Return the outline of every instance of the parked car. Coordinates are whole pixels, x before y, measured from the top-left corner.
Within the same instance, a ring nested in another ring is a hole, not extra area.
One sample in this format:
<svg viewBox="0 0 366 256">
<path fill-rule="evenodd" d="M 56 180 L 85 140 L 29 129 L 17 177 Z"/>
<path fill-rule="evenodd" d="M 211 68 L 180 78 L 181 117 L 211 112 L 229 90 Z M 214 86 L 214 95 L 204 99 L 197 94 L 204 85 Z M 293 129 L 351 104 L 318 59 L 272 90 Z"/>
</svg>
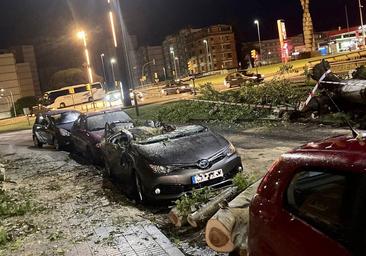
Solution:
<svg viewBox="0 0 366 256">
<path fill-rule="evenodd" d="M 227 75 L 224 81 L 224 85 L 229 88 L 235 87 L 239 87 L 250 83 L 259 83 L 263 81 L 264 79 L 264 77 L 262 75 L 258 74 L 252 74 L 244 72 L 235 72 Z"/>
<path fill-rule="evenodd" d="M 40 148 L 44 145 L 53 145 L 58 150 L 66 148 L 70 143 L 70 132 L 73 125 L 80 115 L 80 112 L 71 110 L 62 110 L 58 111 L 51 111 L 44 113 L 38 113 L 32 130 L 33 141 L 35 146 Z"/>
<path fill-rule="evenodd" d="M 193 88 L 188 84 L 187 84 L 180 82 L 174 82 L 176 81 L 172 82 L 163 87 L 161 93 L 164 95 L 178 94 L 190 92 L 191 93 L 193 93 Z"/>
<path fill-rule="evenodd" d="M 79 118 L 75 122 L 71 130 L 71 138 L 73 150 L 82 154 L 85 158 L 89 160 L 93 163 L 100 163 L 102 159 L 100 155 L 101 152 L 99 146 L 98 146 L 104 136 L 104 132 L 106 123 L 123 124 L 127 128 L 133 126 L 132 119 L 125 112 L 118 109 L 111 110 L 91 113 L 81 114 Z"/>
<path fill-rule="evenodd" d="M 348 136 L 340 136 L 316 142 L 309 143 L 282 156 L 280 160 L 276 162 L 263 179 L 250 205 L 249 238 L 249 255 L 295 255 L 299 256 L 312 255 L 330 255 L 334 256 L 357 255 L 366 255 L 366 160 L 365 137 L 361 140 Z"/>
<path fill-rule="evenodd" d="M 169 126 L 143 126 L 126 129 L 121 129 L 107 125 L 105 138 L 101 146 L 104 158 L 106 173 L 121 184 L 128 196 L 142 202 L 155 200 L 162 201 L 177 199 L 187 192 L 207 186 L 218 187 L 232 183 L 232 179 L 242 168 L 241 158 L 236 152 L 235 148 L 229 141 L 205 127 L 197 125 L 177 127 Z"/>
</svg>

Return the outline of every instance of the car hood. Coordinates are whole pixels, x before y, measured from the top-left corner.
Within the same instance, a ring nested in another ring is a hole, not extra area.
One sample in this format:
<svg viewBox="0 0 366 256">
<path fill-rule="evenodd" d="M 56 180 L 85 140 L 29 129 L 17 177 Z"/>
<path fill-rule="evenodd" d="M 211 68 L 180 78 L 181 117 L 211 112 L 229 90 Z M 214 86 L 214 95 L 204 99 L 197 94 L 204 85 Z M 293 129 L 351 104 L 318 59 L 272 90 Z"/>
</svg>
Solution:
<svg viewBox="0 0 366 256">
<path fill-rule="evenodd" d="M 66 130 L 70 132 L 72 128 L 74 123 L 72 122 L 73 123 L 69 123 L 56 125 L 57 128 Z"/>
<path fill-rule="evenodd" d="M 208 131 L 176 139 L 167 140 L 167 141 L 150 144 L 138 145 L 140 144 L 134 144 L 134 146 L 141 155 L 150 162 L 157 165 L 189 165 L 196 164 L 199 160 L 208 159 L 220 151 L 229 146 L 229 142 L 225 138 L 210 131 Z"/>
<path fill-rule="evenodd" d="M 105 133 L 105 130 L 97 130 L 99 131 L 95 131 L 89 132 L 92 136 L 96 143 L 97 141 L 97 143 L 101 142 L 104 137 Z"/>
</svg>

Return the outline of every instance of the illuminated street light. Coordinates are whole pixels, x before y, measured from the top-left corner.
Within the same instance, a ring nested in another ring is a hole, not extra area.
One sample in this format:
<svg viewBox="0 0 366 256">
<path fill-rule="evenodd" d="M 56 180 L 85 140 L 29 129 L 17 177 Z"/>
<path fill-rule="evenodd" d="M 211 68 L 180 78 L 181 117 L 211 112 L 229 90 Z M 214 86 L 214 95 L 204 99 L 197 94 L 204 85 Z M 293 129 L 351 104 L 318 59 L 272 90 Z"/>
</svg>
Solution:
<svg viewBox="0 0 366 256">
<path fill-rule="evenodd" d="M 205 43 L 206 49 L 206 54 L 207 68 L 207 73 L 209 70 L 209 47 L 208 42 L 205 38 L 205 40 L 203 40 L 204 45 Z"/>
<path fill-rule="evenodd" d="M 259 46 L 260 52 L 260 58 L 261 60 L 262 51 L 261 40 L 260 25 L 258 20 L 255 20 L 254 23 L 255 24 L 257 25 L 258 35 Z"/>
<path fill-rule="evenodd" d="M 109 12 L 109 17 L 110 21 L 111 29 L 113 37 L 114 46 L 117 48 L 118 46 L 116 32 L 115 27 L 114 16 L 112 11 Z"/>
<path fill-rule="evenodd" d="M 178 80 L 178 75 L 177 70 L 176 59 L 175 52 L 173 47 L 170 47 L 170 53 L 173 55 L 174 69 L 176 80 Z"/>
<path fill-rule="evenodd" d="M 17 117 L 16 109 L 15 107 L 15 103 L 12 91 L 8 89 L 6 90 L 9 91 L 12 104 L 13 107 L 14 117 Z M 3 93 L 7 91 L 4 89 L 0 89 L 0 93 L 1 92 Z M 4 96 L 4 94 L 1 95 Z"/>
<path fill-rule="evenodd" d="M 104 59 L 105 55 L 103 52 L 100 56 L 101 58 L 102 67 L 104 79 L 105 84 L 107 82 L 107 78 L 105 64 Z"/>
<path fill-rule="evenodd" d="M 95 81 L 93 81 L 93 76 L 92 71 L 90 57 L 87 42 L 87 36 L 85 31 L 80 31 L 77 33 L 77 37 L 83 41 L 85 54 L 87 65 L 87 67 L 89 79 L 90 84 L 91 84 Z"/>
</svg>

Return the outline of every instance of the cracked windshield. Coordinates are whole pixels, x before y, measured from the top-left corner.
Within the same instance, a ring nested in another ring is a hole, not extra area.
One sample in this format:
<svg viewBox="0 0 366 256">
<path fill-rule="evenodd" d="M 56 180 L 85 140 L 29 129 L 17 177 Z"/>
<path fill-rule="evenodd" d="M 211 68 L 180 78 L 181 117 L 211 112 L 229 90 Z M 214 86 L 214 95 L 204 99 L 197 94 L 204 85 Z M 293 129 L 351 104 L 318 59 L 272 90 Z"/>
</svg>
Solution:
<svg viewBox="0 0 366 256">
<path fill-rule="evenodd" d="M 0 256 L 237 256 L 307 256 L 311 255 L 366 256 L 366 47 L 365 0 L 272 0 L 250 1 L 228 0 L 0 0 Z"/>
</svg>

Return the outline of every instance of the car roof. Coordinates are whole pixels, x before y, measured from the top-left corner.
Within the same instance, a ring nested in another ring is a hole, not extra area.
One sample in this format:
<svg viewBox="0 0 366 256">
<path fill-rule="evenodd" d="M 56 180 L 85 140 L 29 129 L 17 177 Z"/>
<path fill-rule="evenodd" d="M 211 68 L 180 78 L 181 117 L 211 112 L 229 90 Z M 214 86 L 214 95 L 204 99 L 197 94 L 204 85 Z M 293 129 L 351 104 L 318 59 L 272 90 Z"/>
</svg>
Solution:
<svg viewBox="0 0 366 256">
<path fill-rule="evenodd" d="M 70 113 L 80 113 L 79 111 L 73 110 L 52 110 L 54 111 L 49 111 L 45 113 L 44 114 L 44 115 L 49 116 L 61 114 L 69 112 Z"/>
<path fill-rule="evenodd" d="M 287 153 L 283 155 L 282 159 L 289 161 L 297 165 L 317 165 L 324 168 L 336 168 L 348 171 L 366 172 L 366 133 L 363 133 L 363 139 L 356 139 L 351 135 L 344 135 L 328 138 L 320 141 L 310 142 Z"/>
<path fill-rule="evenodd" d="M 87 117 L 91 117 L 105 114 L 109 113 L 120 112 L 125 112 L 127 115 L 127 113 L 119 108 L 115 108 L 115 109 L 106 110 L 94 112 L 83 113 L 83 115 Z"/>
</svg>

